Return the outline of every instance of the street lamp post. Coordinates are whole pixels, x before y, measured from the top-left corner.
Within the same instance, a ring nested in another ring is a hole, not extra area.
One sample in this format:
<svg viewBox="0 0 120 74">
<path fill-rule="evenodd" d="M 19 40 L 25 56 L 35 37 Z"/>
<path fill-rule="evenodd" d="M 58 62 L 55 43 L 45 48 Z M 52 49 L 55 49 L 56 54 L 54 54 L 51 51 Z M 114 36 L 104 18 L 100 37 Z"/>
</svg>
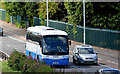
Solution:
<svg viewBox="0 0 120 74">
<path fill-rule="evenodd" d="M 48 19 L 48 0 L 47 1 L 47 28 L 49 26 Z"/>
<path fill-rule="evenodd" d="M 84 46 L 85 44 L 85 0 L 83 0 L 83 10 L 84 16 L 83 14 L 84 20 L 83 18 L 84 22 Z"/>
</svg>

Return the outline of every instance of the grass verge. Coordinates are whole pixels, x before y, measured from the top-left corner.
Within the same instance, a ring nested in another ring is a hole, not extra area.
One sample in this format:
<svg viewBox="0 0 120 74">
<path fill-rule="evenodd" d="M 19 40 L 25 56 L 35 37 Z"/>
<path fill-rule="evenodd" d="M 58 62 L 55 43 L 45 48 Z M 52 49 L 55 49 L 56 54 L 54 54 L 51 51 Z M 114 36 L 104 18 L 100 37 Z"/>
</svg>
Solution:
<svg viewBox="0 0 120 74">
<path fill-rule="evenodd" d="M 11 69 L 10 70 L 10 66 L 9 68 L 7 64 L 8 64 L 8 61 L 3 61 L 1 62 L 0 63 L 0 72 L 21 72 L 19 71 L 15 71 Z"/>
</svg>

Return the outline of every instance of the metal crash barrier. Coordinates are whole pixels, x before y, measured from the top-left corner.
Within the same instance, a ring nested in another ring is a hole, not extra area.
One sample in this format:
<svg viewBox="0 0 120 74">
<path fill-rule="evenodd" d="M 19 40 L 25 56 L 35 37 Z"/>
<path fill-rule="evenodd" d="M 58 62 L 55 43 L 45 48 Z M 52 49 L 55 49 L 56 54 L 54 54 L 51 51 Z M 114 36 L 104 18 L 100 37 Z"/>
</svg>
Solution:
<svg viewBox="0 0 120 74">
<path fill-rule="evenodd" d="M 0 50 L 0 61 L 8 60 L 9 56 L 9 55 L 4 52 Z"/>
</svg>

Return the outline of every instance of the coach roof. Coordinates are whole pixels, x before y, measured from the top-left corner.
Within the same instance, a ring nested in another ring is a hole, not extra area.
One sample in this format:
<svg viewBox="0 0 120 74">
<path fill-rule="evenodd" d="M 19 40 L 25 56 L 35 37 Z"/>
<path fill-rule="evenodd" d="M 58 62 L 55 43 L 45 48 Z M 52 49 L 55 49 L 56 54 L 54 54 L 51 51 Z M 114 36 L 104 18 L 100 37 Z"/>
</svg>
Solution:
<svg viewBox="0 0 120 74">
<path fill-rule="evenodd" d="M 63 31 L 55 29 L 50 27 L 40 26 L 36 26 L 34 27 L 30 27 L 26 30 L 30 32 L 31 32 L 36 35 L 67 35 L 67 33 Z"/>
</svg>

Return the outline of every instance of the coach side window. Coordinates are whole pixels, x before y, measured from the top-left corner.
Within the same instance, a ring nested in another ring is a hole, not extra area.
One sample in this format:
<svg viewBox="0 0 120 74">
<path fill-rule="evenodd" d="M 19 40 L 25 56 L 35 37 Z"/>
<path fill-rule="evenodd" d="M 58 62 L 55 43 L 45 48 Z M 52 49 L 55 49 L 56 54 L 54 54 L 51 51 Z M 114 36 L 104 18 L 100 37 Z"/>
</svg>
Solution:
<svg viewBox="0 0 120 74">
<path fill-rule="evenodd" d="M 41 44 L 38 42 L 41 42 L 41 36 L 39 35 L 31 34 L 33 33 L 29 32 L 27 34 L 27 39 L 28 41 L 36 44 Z"/>
</svg>

